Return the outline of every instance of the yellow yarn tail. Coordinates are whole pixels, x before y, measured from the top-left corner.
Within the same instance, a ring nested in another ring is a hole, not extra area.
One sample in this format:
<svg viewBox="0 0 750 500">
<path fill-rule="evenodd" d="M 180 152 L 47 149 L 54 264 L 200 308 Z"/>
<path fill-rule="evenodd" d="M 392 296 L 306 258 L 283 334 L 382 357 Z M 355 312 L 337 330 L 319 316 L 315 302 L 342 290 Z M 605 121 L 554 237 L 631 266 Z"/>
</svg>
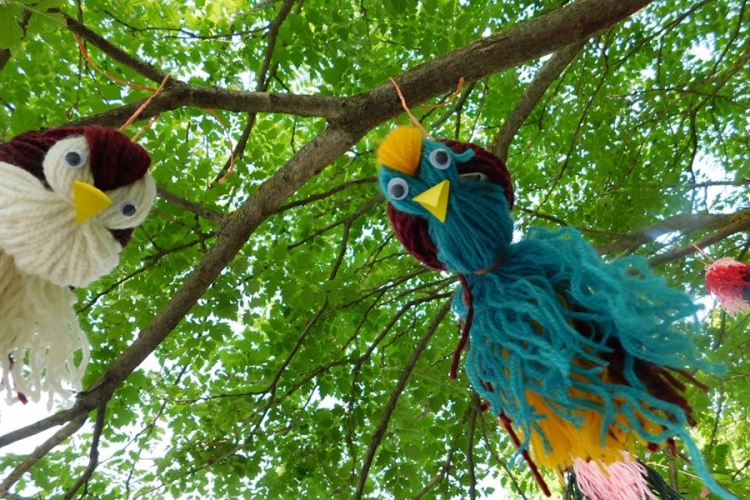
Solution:
<svg viewBox="0 0 750 500">
<path fill-rule="evenodd" d="M 538 427 L 531 431 L 530 439 L 530 450 L 532 458 L 539 466 L 562 470 L 572 466 L 577 458 L 586 460 L 591 459 L 604 464 L 622 461 L 622 451 L 633 453 L 633 448 L 636 442 L 645 445 L 635 434 L 626 432 L 618 425 L 609 425 L 603 442 L 601 437 L 604 415 L 596 411 L 583 409 L 575 415 L 583 420 L 580 426 L 560 417 L 542 396 L 532 391 L 526 391 L 527 402 L 534 407 L 541 418 L 537 421 Z M 641 418 L 641 425 L 656 430 L 661 428 L 656 424 Z M 622 414 L 618 414 L 614 419 L 625 428 L 630 427 Z M 587 399 L 596 400 L 590 394 Z M 585 397 L 578 393 L 577 397 Z"/>
</svg>

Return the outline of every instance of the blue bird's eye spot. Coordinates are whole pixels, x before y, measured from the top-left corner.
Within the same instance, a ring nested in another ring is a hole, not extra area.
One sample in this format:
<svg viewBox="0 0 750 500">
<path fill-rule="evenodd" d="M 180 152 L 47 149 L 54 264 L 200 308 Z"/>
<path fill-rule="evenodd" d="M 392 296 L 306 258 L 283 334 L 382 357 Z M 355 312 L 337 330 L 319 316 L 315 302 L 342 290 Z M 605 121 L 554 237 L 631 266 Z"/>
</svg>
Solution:
<svg viewBox="0 0 750 500">
<path fill-rule="evenodd" d="M 446 150 L 442 149 L 438 149 L 430 153 L 429 160 L 432 166 L 440 170 L 446 170 L 450 165 L 450 156 Z"/>
<path fill-rule="evenodd" d="M 409 187 L 406 181 L 399 177 L 395 177 L 388 182 L 387 188 L 388 194 L 392 199 L 396 200 L 400 200 L 405 199 L 409 192 Z"/>
</svg>

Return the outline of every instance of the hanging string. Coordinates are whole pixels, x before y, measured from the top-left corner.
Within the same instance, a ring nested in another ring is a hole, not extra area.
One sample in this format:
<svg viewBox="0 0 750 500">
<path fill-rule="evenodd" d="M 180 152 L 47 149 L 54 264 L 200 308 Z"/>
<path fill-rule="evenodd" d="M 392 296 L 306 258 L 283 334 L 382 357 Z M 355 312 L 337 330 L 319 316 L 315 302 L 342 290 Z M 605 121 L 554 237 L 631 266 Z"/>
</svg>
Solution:
<svg viewBox="0 0 750 500">
<path fill-rule="evenodd" d="M 82 56 L 87 63 L 98 72 L 112 81 L 136 90 L 140 90 L 150 92 L 151 96 L 145 100 L 119 129 L 122 132 L 136 120 L 152 101 L 165 87 L 167 82 L 170 78 L 169 73 L 165 77 L 157 89 L 132 83 L 115 76 L 103 70 L 94 63 L 87 50 L 82 40 L 78 34 L 74 32 L 73 34 L 76 40 Z M 230 164 L 227 173 L 217 182 L 222 183 L 235 171 L 235 160 L 234 147 L 229 129 L 215 110 L 208 108 L 202 108 L 208 113 L 215 117 L 225 132 L 229 145 Z M 134 142 L 146 131 L 153 127 L 160 115 L 155 115 L 148 124 L 139 130 L 131 139 Z"/>
<path fill-rule="evenodd" d="M 426 130 L 416 117 L 411 112 L 405 98 L 399 86 L 393 77 L 389 77 L 389 81 L 391 82 L 395 89 L 401 102 L 402 107 L 407 114 L 414 125 L 416 127 L 421 131 L 424 136 L 430 139 L 434 139 Z M 419 104 L 420 107 L 430 110 L 445 106 L 457 98 L 465 82 L 464 77 L 460 77 L 458 85 L 454 92 L 445 102 L 433 105 Z"/>
<path fill-rule="evenodd" d="M 142 112 L 151 102 L 164 88 L 166 84 L 170 77 L 170 75 L 166 75 L 162 81 L 160 85 L 136 110 L 131 116 L 119 129 L 120 132 L 122 132 L 129 126 L 133 123 Z M 155 120 L 152 120 L 147 128 L 150 128 L 155 122 Z M 144 131 L 141 131 L 136 135 L 139 136 Z"/>
<path fill-rule="evenodd" d="M 131 139 L 135 143 L 139 137 L 146 131 L 152 128 L 160 116 L 161 115 L 157 114 L 150 120 L 148 124 L 141 128 Z"/>
<path fill-rule="evenodd" d="M 218 181 L 219 184 L 223 183 L 233 172 L 235 168 L 235 161 L 234 148 L 230 133 L 228 128 L 224 122 L 218 114 L 212 109 L 204 108 L 204 110 L 216 118 L 224 130 L 229 144 L 230 163 L 226 174 L 221 177 Z"/>
<path fill-rule="evenodd" d="M 537 483 L 547 497 L 551 496 L 549 488 L 528 451 L 528 449 L 524 449 L 521 454 L 529 467 Z M 516 448 L 521 448 L 521 442 L 512 427 L 512 420 L 502 411 L 498 416 L 498 417 L 503 427 L 509 435 Z"/>
<path fill-rule="evenodd" d="M 453 101 L 459 96 L 460 92 L 464 85 L 465 81 L 464 77 L 460 77 L 458 85 L 456 89 L 452 95 L 447 99 L 444 102 L 432 105 L 429 105 L 421 103 L 418 105 L 422 108 L 430 110 L 439 109 L 437 108 L 443 107 L 449 104 Z"/>
<path fill-rule="evenodd" d="M 710 256 L 703 250 L 699 247 L 693 243 L 689 244 L 693 247 L 701 254 L 712 262 L 715 262 L 715 259 L 714 259 Z M 708 267 L 708 263 L 700 259 L 697 259 L 707 267 Z"/>
<path fill-rule="evenodd" d="M 108 73 L 97 66 L 93 61 L 89 55 L 80 36 L 74 32 L 73 34 L 78 44 L 81 53 L 83 57 L 95 70 L 114 82 L 119 83 L 133 89 L 154 92 L 154 88 L 139 85 L 128 82 Z"/>
<path fill-rule="evenodd" d="M 393 78 L 389 76 L 389 80 L 393 85 L 398 95 L 404 110 L 410 118 L 412 122 L 422 133 L 426 137 L 433 139 L 433 138 L 426 130 L 415 116 L 411 112 L 408 106 L 405 98 L 399 86 Z"/>
</svg>

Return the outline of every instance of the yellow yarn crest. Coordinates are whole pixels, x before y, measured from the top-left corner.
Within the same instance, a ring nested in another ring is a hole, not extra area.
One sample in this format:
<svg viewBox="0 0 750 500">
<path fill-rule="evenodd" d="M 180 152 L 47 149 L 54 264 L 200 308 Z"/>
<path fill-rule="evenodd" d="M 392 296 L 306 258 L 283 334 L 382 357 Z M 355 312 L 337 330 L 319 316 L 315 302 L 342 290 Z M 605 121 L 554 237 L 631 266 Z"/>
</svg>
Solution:
<svg viewBox="0 0 750 500">
<path fill-rule="evenodd" d="M 421 158 L 422 140 L 422 134 L 416 127 L 399 127 L 389 133 L 378 149 L 376 155 L 378 164 L 382 165 L 394 170 L 413 176 L 417 174 Z"/>
</svg>

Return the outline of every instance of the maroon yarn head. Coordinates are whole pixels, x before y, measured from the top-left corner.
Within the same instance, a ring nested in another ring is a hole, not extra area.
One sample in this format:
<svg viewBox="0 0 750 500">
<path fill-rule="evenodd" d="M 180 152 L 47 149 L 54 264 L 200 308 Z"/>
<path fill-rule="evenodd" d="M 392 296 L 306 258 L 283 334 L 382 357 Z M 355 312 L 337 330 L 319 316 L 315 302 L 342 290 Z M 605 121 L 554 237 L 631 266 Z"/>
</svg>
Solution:
<svg viewBox="0 0 750 500">
<path fill-rule="evenodd" d="M 36 131 L 29 131 L 13 138 L 0 148 L 0 160 L 22 168 L 44 182 L 43 161 L 50 148 L 58 141 L 73 136 L 84 136 L 88 142 L 90 167 L 94 178 L 94 184 L 99 190 L 106 191 L 128 185 L 143 177 L 149 168 L 151 160 L 145 149 L 114 128 L 101 126 L 84 126 L 80 127 L 61 127 L 42 132 Z"/>
<path fill-rule="evenodd" d="M 101 126 L 85 126 L 83 127 L 65 127 L 49 130 L 43 134 L 52 144 L 66 137 L 77 135 L 83 135 L 86 139 L 89 146 L 89 159 L 95 187 L 101 190 L 106 191 L 131 184 L 145 175 L 151 163 L 150 157 L 143 147 L 133 142 L 125 135 L 114 128 Z"/>
<path fill-rule="evenodd" d="M 422 218 L 398 211 L 393 205 L 389 203 L 387 209 L 388 216 L 397 238 L 407 250 L 413 256 L 430 268 L 443 271 L 446 267 L 438 259 L 436 246 L 429 236 L 427 220 Z M 505 164 L 501 159 L 477 145 L 449 140 L 440 140 L 458 154 L 472 148 L 475 154 L 472 159 L 465 163 L 457 163 L 459 174 L 474 173 L 481 173 L 485 175 L 488 181 L 502 186 L 510 209 L 514 206 L 514 193 L 510 174 Z"/>
<path fill-rule="evenodd" d="M 140 179 L 146 174 L 151 162 L 150 156 L 142 146 L 133 142 L 125 135 L 114 128 L 95 125 L 76 127 L 62 127 L 43 131 L 29 131 L 14 137 L 0 148 L 0 161 L 23 168 L 37 178 L 48 188 L 43 169 L 44 159 L 50 148 L 60 140 L 73 136 L 84 136 L 89 147 L 89 166 L 94 179 L 94 186 L 103 191 L 107 191 L 128 185 Z M 111 230 L 114 238 L 124 247 L 130 241 L 133 229 Z"/>
</svg>

